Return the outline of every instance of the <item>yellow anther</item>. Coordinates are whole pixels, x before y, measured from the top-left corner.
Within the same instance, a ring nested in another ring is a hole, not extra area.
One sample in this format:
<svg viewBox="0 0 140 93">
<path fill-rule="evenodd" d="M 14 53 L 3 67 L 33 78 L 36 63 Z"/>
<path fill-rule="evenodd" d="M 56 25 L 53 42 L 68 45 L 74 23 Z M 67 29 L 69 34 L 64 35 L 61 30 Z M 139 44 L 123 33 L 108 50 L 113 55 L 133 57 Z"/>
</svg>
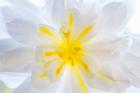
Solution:
<svg viewBox="0 0 140 93">
<path fill-rule="evenodd" d="M 47 27 L 42 26 L 40 29 L 40 33 L 44 34 L 42 35 L 47 35 L 47 36 L 52 38 L 59 42 L 60 43 L 55 43 L 53 47 L 54 48 L 54 52 L 53 50 L 48 51 L 46 50 L 43 54 L 44 60 L 46 60 L 46 57 L 50 57 L 52 56 L 57 58 L 59 60 L 55 60 L 55 61 L 60 63 L 56 69 L 55 73 L 56 77 L 59 77 L 62 72 L 65 66 L 66 67 L 71 67 L 69 68 L 73 71 L 76 78 L 79 83 L 80 88 L 82 89 L 83 93 L 89 93 L 88 89 L 81 72 L 79 66 L 83 69 L 84 72 L 89 73 L 92 75 L 94 74 L 86 62 L 84 62 L 83 58 L 82 60 L 84 51 L 83 43 L 79 42 L 79 40 L 81 40 L 93 30 L 93 26 L 91 25 L 87 26 L 79 35 L 77 38 L 72 38 L 74 37 L 72 32 L 75 31 L 74 24 L 74 16 L 72 12 L 70 12 L 68 16 L 68 21 L 66 27 L 62 27 L 60 30 L 63 37 L 62 38 L 58 38 L 55 34 L 53 34 L 51 30 Z M 48 66 L 52 63 L 52 61 L 50 62 L 46 62 L 42 64 L 43 71 L 46 71 Z M 110 80 L 109 78 L 101 73 L 97 72 L 99 73 L 96 73 L 97 76 L 105 80 Z M 47 72 L 43 72 L 45 73 L 41 73 L 39 77 L 41 78 L 45 78 L 48 75 Z"/>
<path fill-rule="evenodd" d="M 69 30 L 73 27 L 74 23 L 74 18 L 73 13 L 70 13 L 69 15 L 68 24 L 68 28 Z"/>
<path fill-rule="evenodd" d="M 76 51 L 80 51 L 82 49 L 80 47 L 76 47 L 74 48 Z"/>
<path fill-rule="evenodd" d="M 41 26 L 39 31 L 42 35 L 46 35 L 58 41 L 59 39 L 58 40 L 57 36 L 55 36 L 49 28 L 44 26 Z"/>
<path fill-rule="evenodd" d="M 88 65 L 85 63 L 81 61 L 80 63 L 86 72 L 91 72 L 91 71 Z"/>
<path fill-rule="evenodd" d="M 83 60 L 79 59 L 79 64 L 81 65 L 85 72 L 90 73 L 91 76 L 94 76 L 94 73 L 90 68 Z"/>
<path fill-rule="evenodd" d="M 65 31 L 67 32 L 63 32 L 64 36 L 66 39 L 70 39 L 71 33 L 70 31 Z"/>
<path fill-rule="evenodd" d="M 44 73 L 40 73 L 38 78 L 41 79 L 45 78 L 49 75 L 48 74 L 47 72 L 42 72 Z"/>
<path fill-rule="evenodd" d="M 45 51 L 44 54 L 44 56 L 53 56 L 58 54 L 58 52 L 54 51 Z"/>
</svg>

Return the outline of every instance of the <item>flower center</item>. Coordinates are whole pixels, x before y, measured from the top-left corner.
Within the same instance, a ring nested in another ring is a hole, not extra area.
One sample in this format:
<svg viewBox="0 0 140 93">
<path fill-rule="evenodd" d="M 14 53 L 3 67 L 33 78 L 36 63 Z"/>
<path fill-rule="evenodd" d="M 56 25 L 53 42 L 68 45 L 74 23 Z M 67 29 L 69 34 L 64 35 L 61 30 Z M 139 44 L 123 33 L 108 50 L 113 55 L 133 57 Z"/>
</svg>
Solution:
<svg viewBox="0 0 140 93">
<path fill-rule="evenodd" d="M 81 72 L 79 67 L 82 67 L 84 71 L 89 73 L 93 74 L 89 67 L 83 59 L 84 53 L 84 44 L 82 40 L 88 34 L 92 31 L 93 27 L 92 25 L 87 26 L 86 28 L 82 30 L 80 34 L 76 37 L 74 37 L 72 36 L 74 29 L 74 18 L 72 13 L 70 13 L 68 19 L 68 23 L 66 27 L 62 29 L 61 30 L 61 38 L 59 38 L 54 34 L 53 34 L 51 30 L 47 27 L 42 26 L 40 29 L 40 33 L 44 35 L 46 35 L 51 38 L 58 43 L 54 43 L 53 47 L 54 46 L 55 47 L 53 51 L 44 50 L 43 54 L 46 57 L 56 56 L 58 60 L 57 61 L 59 62 L 59 66 L 56 68 L 56 72 L 55 73 L 56 77 L 59 77 L 62 72 L 63 68 L 69 65 L 70 66 L 73 73 L 75 74 L 76 78 L 79 82 L 79 84 L 83 92 L 84 93 L 89 93 L 87 87 L 85 83 Z M 51 61 L 47 61 L 49 62 L 43 62 L 43 68 L 45 68 L 44 72 L 42 74 L 41 72 L 40 78 L 43 78 L 47 76 L 46 68 L 53 62 Z"/>
</svg>

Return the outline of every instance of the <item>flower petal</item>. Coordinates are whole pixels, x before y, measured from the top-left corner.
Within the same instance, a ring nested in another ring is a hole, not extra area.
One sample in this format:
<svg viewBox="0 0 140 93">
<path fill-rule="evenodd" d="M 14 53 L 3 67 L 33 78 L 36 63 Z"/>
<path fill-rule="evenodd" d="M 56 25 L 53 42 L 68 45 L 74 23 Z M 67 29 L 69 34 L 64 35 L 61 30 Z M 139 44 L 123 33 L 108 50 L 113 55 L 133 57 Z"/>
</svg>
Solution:
<svg viewBox="0 0 140 93">
<path fill-rule="evenodd" d="M 107 44 L 103 43 L 100 43 L 104 45 L 101 45 L 97 43 L 92 45 L 92 50 L 89 50 L 93 52 L 91 56 L 94 60 L 93 64 L 97 63 L 96 64 L 96 68 L 100 71 L 106 75 L 110 77 L 114 80 L 116 81 L 120 81 L 122 84 L 125 83 L 129 85 L 131 84 L 139 87 L 140 81 L 139 77 L 140 75 L 139 71 L 140 71 L 139 67 L 140 55 L 138 51 L 139 51 L 139 47 L 138 46 L 140 42 L 139 41 L 139 36 L 131 35 L 132 34 L 127 34 L 127 36 L 122 39 L 120 39 L 117 41 L 116 40 L 111 43 L 111 42 Z M 116 42 L 118 42 L 119 40 L 119 43 Z M 96 46 L 98 47 L 95 47 Z"/>
<path fill-rule="evenodd" d="M 7 52 L 1 54 L 0 57 L 0 72 L 29 72 L 31 70 L 31 66 L 32 64 L 30 63 L 34 62 L 34 60 L 33 51 L 30 49 L 23 47 L 20 46 L 12 50 L 8 51 L 5 51 Z"/>
<path fill-rule="evenodd" d="M 57 27 L 63 26 L 62 25 L 62 23 L 63 25 L 66 19 L 66 13 L 67 13 L 65 4 L 65 0 L 50 0 L 52 1 L 49 0 L 44 1 L 46 2 L 46 7 L 45 5 L 46 9 L 47 15 L 49 15 L 49 16 Z"/>
<path fill-rule="evenodd" d="M 12 20 L 16 19 L 20 19 L 27 20 L 32 22 L 36 22 L 34 23 L 39 22 L 39 23 L 44 21 L 42 19 L 41 11 L 38 6 L 34 5 L 34 4 L 27 0 L 18 0 L 20 1 L 15 0 L 11 1 L 9 0 L 5 0 L 3 5 L 0 6 L 1 8 L 1 10 L 6 20 L 6 22 L 12 21 Z"/>
<path fill-rule="evenodd" d="M 122 54 L 122 58 L 123 57 L 121 61 L 122 63 L 123 61 L 123 65 L 126 72 L 127 72 L 129 76 L 128 80 L 129 78 L 130 83 L 131 83 L 137 87 L 140 87 L 140 67 L 139 69 L 140 61 L 140 54 L 139 50 L 140 44 L 140 37 L 139 35 L 135 35 L 131 33 L 128 35 L 130 35 L 129 39 L 130 39 L 129 47 L 127 48 L 124 54 Z"/>
<path fill-rule="evenodd" d="M 0 81 L 3 82 L 3 86 L 0 86 L 0 90 L 1 88 L 0 92 L 5 93 L 19 93 L 20 90 L 20 93 L 24 93 L 28 91 L 27 90 L 30 86 L 31 81 L 30 80 L 30 74 L 26 73 L 11 73 L 5 72 L 3 73 L 4 72 L 0 73 Z M 8 88 L 3 91 L 2 89 L 4 89 L 4 86 Z"/>
<path fill-rule="evenodd" d="M 27 46 L 32 47 L 36 47 L 41 41 L 39 37 L 38 30 L 39 32 L 39 25 L 33 23 L 29 21 L 25 21 L 20 19 L 18 20 L 19 19 L 15 20 L 14 20 L 8 23 L 7 24 L 7 30 L 8 32 L 13 38 L 14 39 L 17 41 L 22 43 L 26 45 Z"/>
<path fill-rule="evenodd" d="M 1 11 L 3 15 L 5 21 L 5 25 L 6 23 L 8 33 L 16 40 L 20 42 L 25 44 L 26 45 L 31 45 L 33 47 L 38 44 L 40 39 L 38 35 L 39 25 L 41 24 L 45 24 L 46 22 L 44 18 L 42 16 L 41 12 L 38 8 L 38 7 L 34 5 L 30 2 L 26 0 L 18 1 L 14 0 L 11 2 L 10 0 L 6 0 L 7 4 L 6 4 L 2 6 L 0 6 L 1 7 Z"/>
<path fill-rule="evenodd" d="M 6 26 L 3 15 L 2 14 L 0 10 L 0 36 L 1 38 L 0 39 L 7 37 L 9 36 L 6 34 Z"/>
<path fill-rule="evenodd" d="M 124 84 L 120 82 L 117 82 L 116 86 L 113 86 L 112 89 L 105 91 L 106 90 L 102 90 L 95 88 L 90 88 L 91 93 L 94 91 L 96 93 L 121 93 L 125 92 L 125 91 L 128 86 L 127 84 Z"/>
<path fill-rule="evenodd" d="M 125 0 L 115 1 L 112 0 L 112 1 L 105 3 L 102 8 L 101 19 L 99 21 L 99 25 L 98 23 L 99 29 L 98 28 L 99 32 L 99 34 L 101 30 L 101 34 L 110 35 L 114 34 L 115 35 L 119 34 L 122 30 L 123 32 L 123 29 L 126 25 L 129 19 L 132 14 L 132 10 L 131 3 L 129 0 Z"/>
<path fill-rule="evenodd" d="M 9 51 L 18 47 L 20 44 L 18 43 L 14 40 L 10 38 L 4 38 L 6 39 L 1 39 L 0 42 L 0 54 L 5 52 L 8 51 Z"/>
<path fill-rule="evenodd" d="M 46 88 L 42 89 L 33 87 L 31 91 L 31 93 L 67 93 L 65 92 L 70 93 L 80 93 L 83 91 L 80 91 L 79 84 L 78 85 L 74 78 L 73 74 L 71 73 L 71 69 L 69 68 L 65 68 L 64 72 L 60 79 L 57 81 L 53 83 L 49 84 L 50 85 Z M 42 83 L 43 85 L 43 82 Z"/>
<path fill-rule="evenodd" d="M 0 83 L 0 92 L 3 93 L 10 93 L 12 91 L 5 85 L 4 84 L 1 80 Z"/>
</svg>

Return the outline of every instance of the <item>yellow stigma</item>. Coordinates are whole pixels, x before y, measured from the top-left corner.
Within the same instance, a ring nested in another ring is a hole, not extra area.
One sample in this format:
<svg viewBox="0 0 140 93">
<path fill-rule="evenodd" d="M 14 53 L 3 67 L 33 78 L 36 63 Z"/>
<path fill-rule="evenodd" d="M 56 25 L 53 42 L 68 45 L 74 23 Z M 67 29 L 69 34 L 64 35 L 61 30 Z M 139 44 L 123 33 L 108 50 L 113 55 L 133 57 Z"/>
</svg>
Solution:
<svg viewBox="0 0 140 93">
<path fill-rule="evenodd" d="M 89 73 L 93 76 L 96 75 L 102 79 L 109 81 L 111 81 L 111 79 L 105 75 L 100 72 L 94 73 L 92 71 L 88 65 L 83 59 L 85 53 L 84 44 L 85 44 L 83 40 L 87 34 L 88 35 L 93 29 L 93 27 L 92 25 L 88 25 L 85 29 L 82 30 L 78 37 L 74 37 L 72 31 L 73 33 L 74 25 L 74 17 L 73 13 L 69 13 L 68 20 L 66 27 L 61 31 L 59 32 L 62 32 L 61 38 L 59 38 L 53 33 L 52 32 L 48 27 L 42 26 L 41 25 L 40 32 L 40 33 L 55 40 L 55 42 L 57 42 L 54 47 L 55 47 L 54 50 L 48 51 L 49 50 L 44 50 L 43 54 L 44 58 L 49 57 L 58 57 L 54 60 L 57 61 L 59 65 L 58 66 L 58 67 L 54 69 L 56 69 L 55 73 L 54 73 L 56 77 L 59 77 L 61 74 L 64 68 L 70 65 L 72 69 L 73 74 L 74 72 L 75 77 L 79 83 L 79 85 L 84 93 L 89 93 L 87 86 L 84 80 L 84 78 L 80 69 L 81 66 L 84 71 L 84 72 Z M 45 62 L 44 63 L 42 67 L 43 71 L 44 72 L 40 74 L 40 78 L 43 78 L 47 76 L 48 75 L 46 71 L 47 67 L 51 64 L 52 61 L 47 62 L 49 63 Z M 77 32 L 78 34 L 78 31 Z"/>
</svg>

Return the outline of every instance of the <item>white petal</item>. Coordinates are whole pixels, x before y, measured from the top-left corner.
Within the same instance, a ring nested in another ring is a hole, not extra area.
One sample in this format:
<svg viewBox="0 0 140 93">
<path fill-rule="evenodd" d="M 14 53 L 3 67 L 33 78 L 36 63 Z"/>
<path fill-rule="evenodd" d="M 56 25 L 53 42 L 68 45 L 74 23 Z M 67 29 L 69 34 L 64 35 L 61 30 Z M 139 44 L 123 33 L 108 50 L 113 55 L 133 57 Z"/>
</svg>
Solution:
<svg viewBox="0 0 140 93">
<path fill-rule="evenodd" d="M 49 1 L 51 0 L 46 0 L 46 11 L 52 19 L 52 20 L 54 23 L 55 24 L 59 27 L 60 25 L 61 27 L 63 22 L 63 25 L 66 19 L 66 14 L 67 10 L 66 12 L 65 0 L 53 0 Z"/>
<path fill-rule="evenodd" d="M 129 51 L 133 54 L 137 56 L 140 56 L 140 48 L 139 50 L 140 42 L 140 35 L 136 35 L 136 34 L 129 33 L 130 35 L 130 41 L 129 45 L 130 49 Z"/>
<path fill-rule="evenodd" d="M 31 66 L 34 61 L 34 57 L 33 52 L 32 50 L 24 47 L 18 47 L 18 48 L 11 50 L 1 54 L 0 57 L 0 72 L 23 72 L 27 71 L 26 72 L 31 70 Z"/>
<path fill-rule="evenodd" d="M 6 26 L 3 15 L 2 14 L 0 10 L 0 39 L 8 37 L 8 35 L 6 33 Z"/>
<path fill-rule="evenodd" d="M 139 48 L 140 42 L 139 36 L 134 36 L 136 35 L 127 34 L 130 35 L 123 38 L 125 39 L 119 39 L 115 41 L 111 42 L 107 44 L 102 42 L 101 45 L 98 43 L 93 44 L 91 49 L 93 49 L 89 51 L 91 52 L 91 51 L 93 52 L 91 56 L 94 60 L 93 65 L 94 63 L 97 67 L 96 68 L 100 71 L 111 77 L 113 79 L 122 83 L 126 83 L 134 85 L 139 87 L 140 85 L 140 71 L 139 67 L 140 63 L 140 57 Z M 122 43 L 117 43 L 117 42 L 121 42 Z M 90 45 L 89 47 L 91 47 Z"/>
<path fill-rule="evenodd" d="M 0 81 L 3 82 L 3 87 L 6 86 L 7 88 L 7 90 L 4 90 L 6 91 L 1 93 L 19 93 L 20 90 L 20 92 L 21 93 L 27 93 L 24 91 L 28 91 L 26 90 L 28 86 L 28 88 L 31 86 L 29 86 L 31 82 L 30 79 L 30 74 L 26 73 L 0 73 Z M 5 92 L 9 90 L 9 91 L 13 91 L 11 92 Z M 23 88 L 25 90 L 21 90 Z M 22 86 L 22 88 L 20 87 Z M 0 88 L 2 88 L 1 86 Z"/>
<path fill-rule="evenodd" d="M 11 93 L 11 89 L 10 89 L 5 85 L 4 84 L 1 80 L 0 83 L 0 92 L 3 93 Z"/>
<path fill-rule="evenodd" d="M 0 54 L 5 52 L 8 51 L 9 51 L 18 47 L 20 44 L 18 43 L 14 40 L 10 38 L 4 38 L 6 39 L 1 39 L 0 42 Z"/>
<path fill-rule="evenodd" d="M 40 24 L 46 24 L 46 20 L 42 17 L 41 11 L 34 5 L 30 2 L 25 0 L 20 1 L 14 0 L 12 2 L 9 0 L 7 0 L 7 4 L 6 4 L 2 6 L 1 7 L 1 11 L 3 15 L 3 16 L 5 19 L 6 24 L 8 33 L 15 39 L 20 42 L 25 44 L 26 45 L 31 45 L 33 47 L 38 44 L 40 39 L 38 33 L 39 28 Z"/>
<path fill-rule="evenodd" d="M 82 88 L 80 86 L 79 81 L 77 81 L 76 76 L 73 74 L 72 69 L 68 68 L 70 67 L 65 67 L 63 74 L 60 76 L 59 80 L 58 80 L 54 82 L 52 82 L 48 85 L 47 86 L 43 86 L 44 88 L 41 87 L 39 88 L 33 86 L 32 91 L 31 89 L 31 93 L 33 92 L 34 93 L 67 93 L 65 92 L 70 93 L 80 93 L 82 92 Z M 44 85 L 43 81 L 41 86 Z"/>
<path fill-rule="evenodd" d="M 90 89 L 90 93 L 121 93 L 125 92 L 128 86 L 127 84 L 124 84 L 120 82 L 117 82 L 116 86 L 113 86 L 113 88 L 109 90 L 106 91 L 95 88 L 90 88 L 89 91 Z"/>
<path fill-rule="evenodd" d="M 13 38 L 14 39 L 19 42 L 25 44 L 26 46 L 35 47 L 41 42 L 41 38 L 39 36 L 39 25 L 33 23 L 29 21 L 25 21 L 21 19 L 17 19 L 12 21 L 8 23 L 7 24 L 7 30 L 8 32 Z"/>
<path fill-rule="evenodd" d="M 31 74 L 28 73 L 27 75 L 27 73 L 23 76 L 21 77 L 24 78 L 25 77 L 24 81 L 15 89 L 13 93 L 20 93 L 18 92 L 23 93 L 27 93 L 30 89 L 32 85 Z"/>
<path fill-rule="evenodd" d="M 89 63 L 91 68 L 93 68 L 93 71 L 98 71 L 107 77 L 109 80 L 104 79 L 104 77 L 98 77 L 98 76 L 92 79 L 93 80 L 89 83 L 92 87 L 105 90 L 110 90 L 117 85 L 116 83 L 117 81 L 121 81 L 123 83 L 127 83 L 128 81 L 128 79 L 125 79 L 117 73 L 120 73 L 121 71 L 121 75 L 126 74 L 123 67 L 122 66 L 121 61 L 120 63 L 122 56 L 120 55 L 120 51 L 124 52 L 124 49 L 129 46 L 128 42 L 129 42 L 127 37 L 122 37 L 124 38 L 108 39 L 107 38 L 103 40 L 103 39 L 93 42 L 86 47 L 88 55 L 87 53 L 86 61 L 85 62 Z M 113 77 L 118 76 L 119 78 L 120 79 L 117 79 Z M 112 81 L 111 83 L 110 80 Z M 95 83 L 92 83 L 93 82 Z"/>
<path fill-rule="evenodd" d="M 74 18 L 74 22 L 75 28 L 72 32 L 75 38 L 76 37 L 83 31 L 83 30 L 89 26 L 93 26 L 93 27 L 92 31 L 88 34 L 87 34 L 83 40 L 88 40 L 92 38 L 93 38 L 96 33 L 95 28 L 96 26 L 95 25 L 97 24 L 97 20 L 100 13 L 100 8 L 98 4 L 95 0 L 91 1 L 92 0 L 82 0 L 84 1 L 78 0 L 73 0 L 75 1 L 70 0 L 69 2 L 69 0 L 67 1 L 68 3 L 68 8 L 71 12 L 72 11 Z"/>
<path fill-rule="evenodd" d="M 98 25 L 99 27 L 99 33 L 107 35 L 112 35 L 112 34 L 116 35 L 120 33 L 126 25 L 129 19 L 132 14 L 131 2 L 128 1 L 130 0 L 121 0 L 119 1 L 111 1 L 104 4 L 102 8 L 101 18 Z"/>
<path fill-rule="evenodd" d="M 0 6 L 1 8 L 1 10 L 3 14 L 6 19 L 7 22 L 11 21 L 15 19 L 20 19 L 27 20 L 32 22 L 36 22 L 34 23 L 38 22 L 41 23 L 39 22 L 43 22 L 41 12 L 38 7 L 34 5 L 34 4 L 27 0 L 17 0 L 19 1 L 15 0 L 12 1 L 8 0 L 3 0 L 4 3 L 2 3 L 4 4 Z"/>
<path fill-rule="evenodd" d="M 123 65 L 125 70 L 128 74 L 129 75 L 129 79 L 130 83 L 131 83 L 136 86 L 139 87 L 140 87 L 140 67 L 139 69 L 140 63 L 140 54 L 139 50 L 140 44 L 140 36 L 138 35 L 134 35 L 130 33 L 129 35 L 131 36 L 129 38 L 130 40 L 129 46 L 124 53 L 123 55 L 122 53 L 122 57 L 123 57 L 121 61 L 122 63 L 123 61 Z"/>
</svg>

